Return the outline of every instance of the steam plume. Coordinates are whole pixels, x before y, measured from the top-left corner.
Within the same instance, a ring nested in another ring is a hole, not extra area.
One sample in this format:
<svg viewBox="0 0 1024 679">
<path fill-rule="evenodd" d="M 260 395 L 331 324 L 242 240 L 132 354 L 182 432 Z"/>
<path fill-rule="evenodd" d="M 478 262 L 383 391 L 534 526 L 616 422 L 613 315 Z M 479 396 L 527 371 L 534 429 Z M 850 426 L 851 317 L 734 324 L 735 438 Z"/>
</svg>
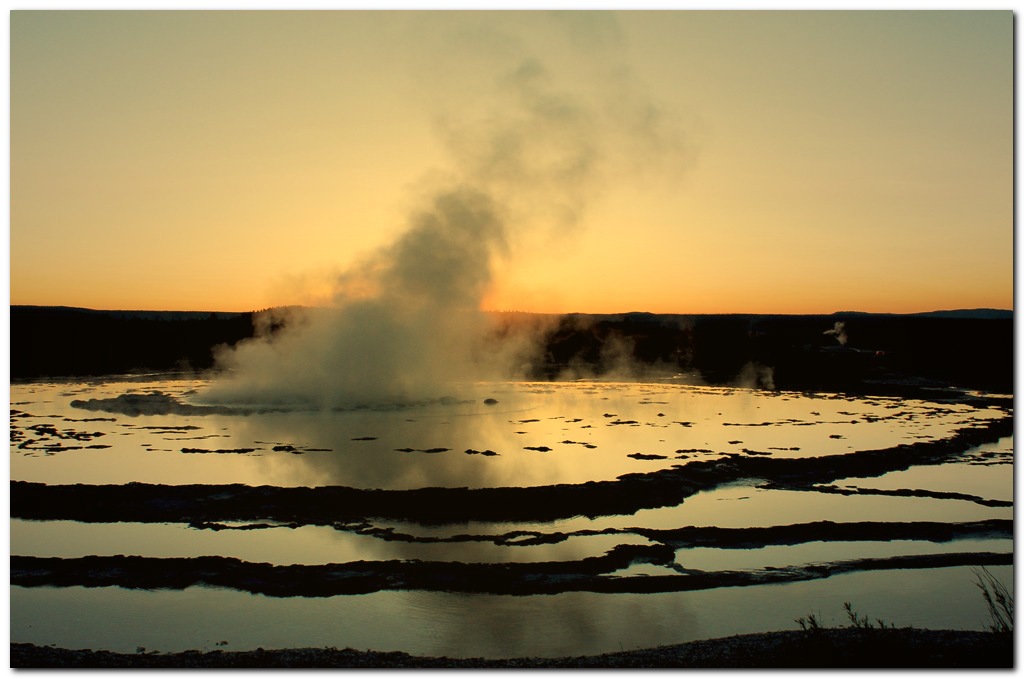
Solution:
<svg viewBox="0 0 1024 679">
<path fill-rule="evenodd" d="M 393 243 L 368 256 L 337 278 L 334 308 L 306 311 L 286 320 L 282 331 L 264 334 L 221 353 L 217 361 L 226 371 L 205 396 L 210 401 L 296 402 L 316 407 L 342 407 L 371 402 L 417 401 L 447 394 L 452 381 L 513 376 L 510 367 L 523 362 L 524 344 L 486 344 L 489 320 L 479 307 L 493 280 L 494 262 L 513 253 L 523 231 L 544 224 L 562 226 L 579 223 L 611 165 L 678 155 L 679 144 L 655 106 L 633 91 L 625 70 L 607 61 L 607 43 L 615 38 L 614 24 L 599 20 L 600 30 L 573 24 L 559 14 L 526 19 L 556 25 L 581 56 L 608 64 L 608 78 L 590 91 L 576 86 L 523 46 L 517 35 L 502 35 L 503 50 L 483 55 L 492 75 L 476 85 L 482 95 L 466 108 L 444 108 L 434 116 L 438 132 L 453 160 L 453 169 L 433 175 L 429 194 L 410 218 L 407 230 Z M 586 36 L 599 36 L 600 56 Z M 629 104 L 621 98 L 628 88 Z"/>
<path fill-rule="evenodd" d="M 845 329 L 845 322 L 837 321 L 831 329 L 824 331 L 824 335 L 830 335 L 834 336 L 841 346 L 845 346 L 848 340 L 848 336 Z"/>
</svg>

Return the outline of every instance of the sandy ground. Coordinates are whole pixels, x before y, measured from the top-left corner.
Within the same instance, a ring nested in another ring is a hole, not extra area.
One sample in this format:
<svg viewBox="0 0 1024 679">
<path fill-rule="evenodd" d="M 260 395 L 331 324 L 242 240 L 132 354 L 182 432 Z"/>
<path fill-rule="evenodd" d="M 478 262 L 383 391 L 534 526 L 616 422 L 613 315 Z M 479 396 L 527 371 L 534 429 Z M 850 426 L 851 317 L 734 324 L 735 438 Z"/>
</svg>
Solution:
<svg viewBox="0 0 1024 679">
<path fill-rule="evenodd" d="M 865 629 L 841 628 L 806 631 L 790 631 L 738 636 L 628 652 L 564 658 L 520 658 L 502 659 L 419 657 L 402 653 L 309 648 L 274 650 L 120 654 L 104 651 L 58 649 L 27 644 L 11 644 L 11 668 L 77 667 L 81 668 L 150 667 L 179 668 L 616 668 L 998 668 L 1013 668 L 1013 635 L 985 632 L 900 629 Z"/>
</svg>

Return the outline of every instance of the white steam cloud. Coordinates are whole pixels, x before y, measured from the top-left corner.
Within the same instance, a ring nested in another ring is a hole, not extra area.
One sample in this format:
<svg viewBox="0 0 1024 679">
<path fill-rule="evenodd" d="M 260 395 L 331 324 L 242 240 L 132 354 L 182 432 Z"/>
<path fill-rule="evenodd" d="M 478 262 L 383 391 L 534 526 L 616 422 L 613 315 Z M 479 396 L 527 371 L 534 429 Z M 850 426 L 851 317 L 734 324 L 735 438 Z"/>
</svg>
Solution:
<svg viewBox="0 0 1024 679">
<path fill-rule="evenodd" d="M 529 341 L 494 343 L 494 321 L 480 310 L 481 301 L 493 282 L 495 261 L 515 254 L 524 229 L 577 224 L 612 168 L 677 167 L 684 158 L 682 138 L 651 100 L 641 96 L 615 53 L 620 39 L 611 15 L 512 13 L 511 22 L 562 36 L 562 47 L 592 74 L 602 75 L 594 87 L 581 87 L 571 68 L 559 73 L 527 47 L 522 35 L 489 25 L 492 41 L 479 31 L 472 34 L 477 53 L 448 52 L 428 59 L 437 74 L 452 73 L 433 96 L 443 99 L 446 91 L 464 85 L 473 97 L 456 98 L 434 116 L 438 132 L 453 160 L 453 168 L 432 175 L 429 194 L 396 241 L 365 258 L 338 278 L 332 309 L 291 310 L 291 317 L 266 319 L 283 327 L 221 352 L 217 364 L 225 370 L 204 396 L 212 402 L 295 403 L 319 408 L 344 407 L 370 403 L 422 401 L 448 394 L 454 381 L 515 377 L 515 367 L 528 360 Z M 477 67 L 462 82 L 458 61 L 477 60 Z"/>
<path fill-rule="evenodd" d="M 824 331 L 824 335 L 830 335 L 834 336 L 840 345 L 844 346 L 847 344 L 848 338 L 845 327 L 845 322 L 837 321 L 831 329 Z"/>
</svg>

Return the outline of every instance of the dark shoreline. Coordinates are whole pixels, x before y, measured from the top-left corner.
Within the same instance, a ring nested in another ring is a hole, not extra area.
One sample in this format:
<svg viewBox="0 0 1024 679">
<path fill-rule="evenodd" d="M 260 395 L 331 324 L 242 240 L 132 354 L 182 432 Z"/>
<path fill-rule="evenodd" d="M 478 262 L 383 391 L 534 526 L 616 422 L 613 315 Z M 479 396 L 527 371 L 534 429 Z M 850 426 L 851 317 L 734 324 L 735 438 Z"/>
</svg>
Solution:
<svg viewBox="0 0 1024 679">
<path fill-rule="evenodd" d="M 557 594 L 566 592 L 639 593 L 692 591 L 725 587 L 741 587 L 812 580 L 851 572 L 967 566 L 1013 565 L 1013 553 L 976 552 L 903 555 L 734 571 L 688 571 L 664 575 L 620 576 L 614 572 L 640 562 L 671 566 L 676 551 L 668 545 L 619 545 L 603 555 L 566 562 L 488 563 L 436 562 L 412 560 L 362 561 L 338 564 L 277 566 L 218 556 L 163 558 L 132 556 L 89 556 L 77 558 L 11 556 L 11 585 L 27 587 L 51 586 L 118 587 L 148 590 L 182 590 L 196 585 L 223 588 L 275 597 L 325 597 L 364 594 L 388 590 L 406 590 L 515 595 Z"/>
<path fill-rule="evenodd" d="M 11 643 L 11 668 L 325 668 L 390 669 L 587 668 L 595 669 L 614 668 L 1013 668 L 1013 635 L 990 632 L 912 629 L 864 629 L 848 627 L 807 631 L 786 631 L 744 635 L 600 655 L 552 658 L 529 657 L 497 659 L 475 658 L 419 657 L 400 652 L 357 651 L 352 649 L 316 648 L 241 651 L 188 651 L 177 653 L 116 653 L 107 651 L 73 650 L 27 644 Z"/>
</svg>

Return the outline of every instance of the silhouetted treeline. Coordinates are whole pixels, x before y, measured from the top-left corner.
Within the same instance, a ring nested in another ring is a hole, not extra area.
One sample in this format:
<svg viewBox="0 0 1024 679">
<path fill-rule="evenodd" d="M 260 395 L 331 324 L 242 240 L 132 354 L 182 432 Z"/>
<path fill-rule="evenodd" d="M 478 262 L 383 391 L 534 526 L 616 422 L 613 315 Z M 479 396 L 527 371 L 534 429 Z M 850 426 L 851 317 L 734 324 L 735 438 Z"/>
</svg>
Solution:
<svg viewBox="0 0 1024 679">
<path fill-rule="evenodd" d="M 253 313 L 98 311 L 80 308 L 11 306 L 10 313 L 11 378 L 20 378 L 105 375 L 152 371 L 204 370 L 213 366 L 213 347 L 222 344 L 232 344 L 253 334 Z"/>
<path fill-rule="evenodd" d="M 829 315 L 709 315 L 685 316 L 636 313 L 608 316 L 571 315 L 562 317 L 547 339 L 544 361 L 535 370 L 535 377 L 550 377 L 573 372 L 574 366 L 591 366 L 596 374 L 646 366 L 695 372 L 708 384 L 745 383 L 786 390 L 899 391 L 909 383 L 920 386 L 928 383 L 1013 393 L 1013 320 L 1009 312 L 897 315 L 848 312 Z"/>
<path fill-rule="evenodd" d="M 1011 312 L 984 310 L 911 315 L 893 315 L 846 312 L 829 315 L 659 315 L 643 313 L 549 317 L 529 314 L 507 314 L 504 331 L 536 334 L 537 350 L 530 377 L 538 379 L 585 375 L 615 375 L 645 370 L 692 373 L 708 384 L 746 384 L 786 390 L 832 390 L 882 393 L 887 391 L 906 392 L 906 386 L 941 385 L 1013 393 L 1013 324 Z M 11 378 L 99 375 L 142 371 L 203 370 L 213 366 L 213 347 L 233 344 L 254 334 L 254 313 L 167 312 L 117 312 L 55 307 L 15 307 L 11 307 Z"/>
</svg>

